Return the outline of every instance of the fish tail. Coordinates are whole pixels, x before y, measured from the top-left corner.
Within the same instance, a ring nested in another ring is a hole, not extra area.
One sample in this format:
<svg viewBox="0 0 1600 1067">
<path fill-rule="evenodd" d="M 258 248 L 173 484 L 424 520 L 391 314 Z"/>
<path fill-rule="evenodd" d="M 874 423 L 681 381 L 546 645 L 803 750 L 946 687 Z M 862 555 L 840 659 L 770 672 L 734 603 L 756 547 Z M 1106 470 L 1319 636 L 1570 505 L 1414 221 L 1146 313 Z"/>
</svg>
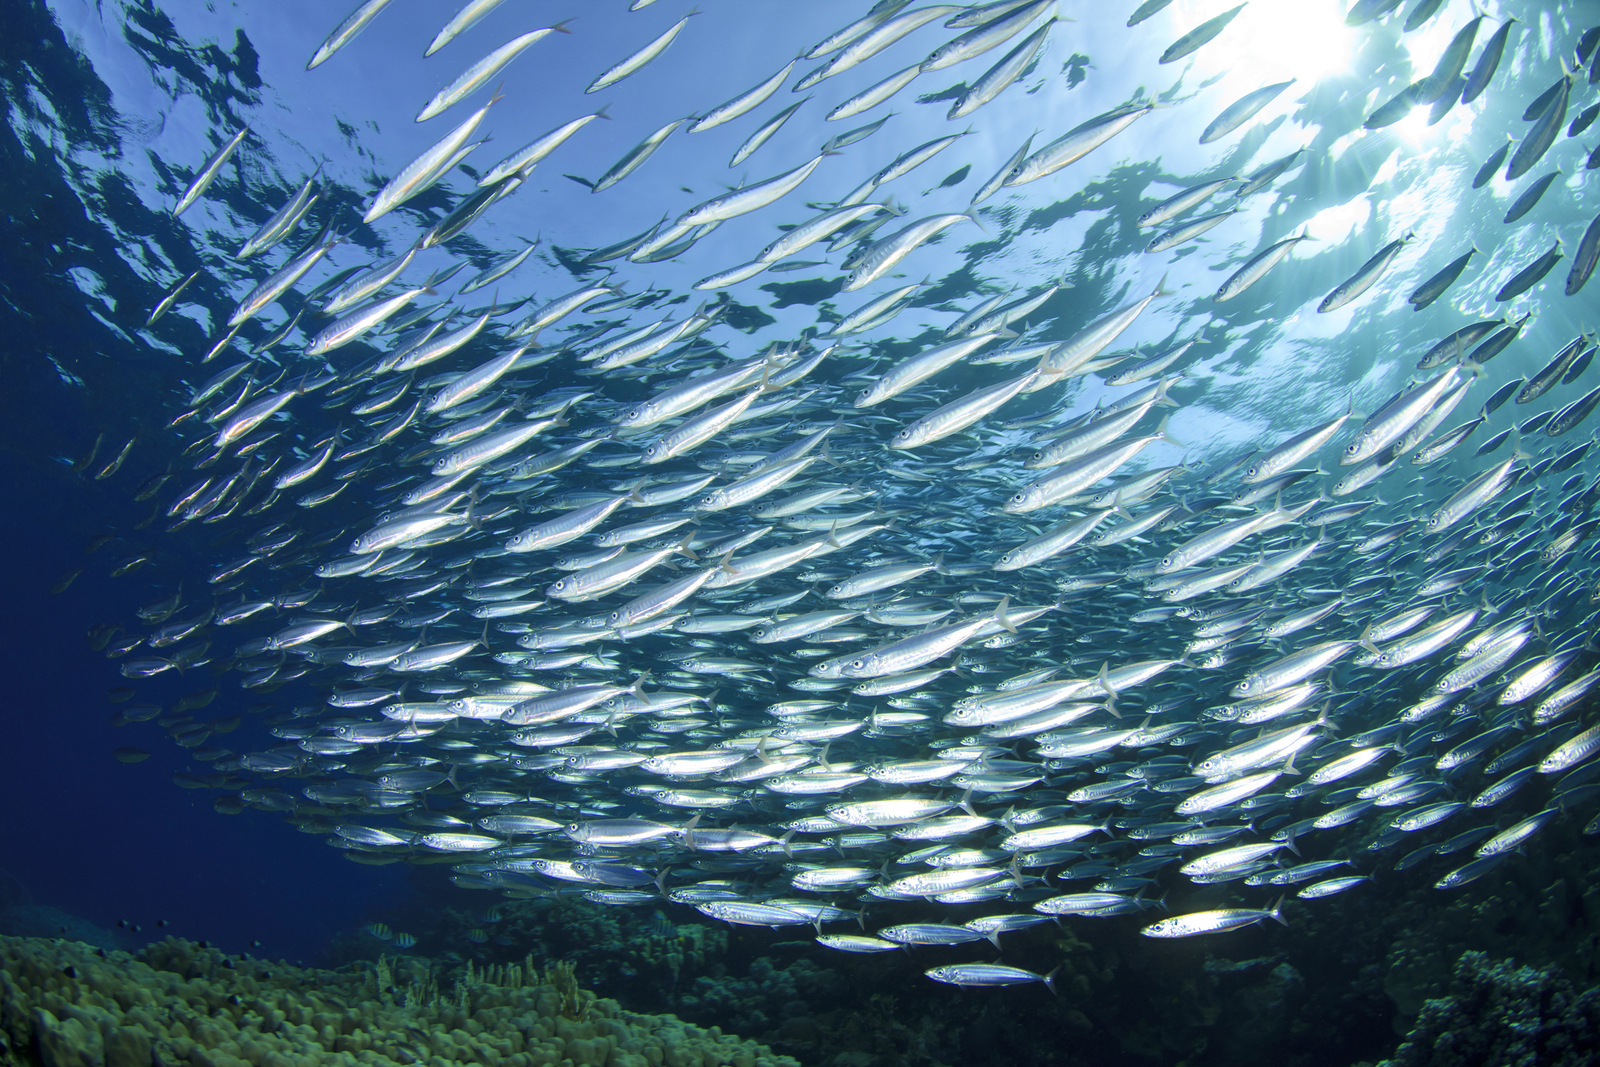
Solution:
<svg viewBox="0 0 1600 1067">
<path fill-rule="evenodd" d="M 1010 618 L 1007 611 L 1010 599 L 1009 593 L 1001 598 L 1002 599 L 995 609 L 992 618 L 1007 631 L 1014 634 L 1017 632 L 1017 628 Z"/>
<path fill-rule="evenodd" d="M 1154 435 L 1180 448 L 1188 448 L 1187 444 L 1173 435 L 1168 428 L 1171 416 L 1170 414 L 1163 417 L 1156 430 Z M 1163 390 L 1160 399 L 1166 399 Z"/>
</svg>

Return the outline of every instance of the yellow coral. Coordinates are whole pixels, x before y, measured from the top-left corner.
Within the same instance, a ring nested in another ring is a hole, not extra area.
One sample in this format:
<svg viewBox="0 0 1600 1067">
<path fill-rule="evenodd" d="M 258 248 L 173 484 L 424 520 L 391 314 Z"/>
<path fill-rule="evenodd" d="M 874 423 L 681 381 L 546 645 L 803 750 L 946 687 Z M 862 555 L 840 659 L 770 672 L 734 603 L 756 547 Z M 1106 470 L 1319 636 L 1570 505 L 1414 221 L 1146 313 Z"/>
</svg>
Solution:
<svg viewBox="0 0 1600 1067">
<path fill-rule="evenodd" d="M 381 961 L 370 969 L 323 972 L 224 954 L 169 937 L 134 956 L 121 952 L 104 953 L 77 942 L 0 937 L 0 1063 L 39 1063 L 46 1067 L 139 1067 L 185 1061 L 197 1067 L 390 1067 L 394 1065 L 527 1067 L 799 1067 L 796 1061 L 753 1042 L 688 1024 L 672 1016 L 637 1015 L 579 988 L 570 963 L 536 975 L 531 961 L 468 971 L 449 993 L 440 993 L 436 976 L 423 960 Z"/>
<path fill-rule="evenodd" d="M 581 1020 L 587 1017 L 592 994 L 585 999 L 576 979 L 575 964 L 570 961 L 559 961 L 545 968 L 543 977 L 546 985 L 554 987 L 560 996 L 559 1014 L 565 1018 Z"/>
</svg>

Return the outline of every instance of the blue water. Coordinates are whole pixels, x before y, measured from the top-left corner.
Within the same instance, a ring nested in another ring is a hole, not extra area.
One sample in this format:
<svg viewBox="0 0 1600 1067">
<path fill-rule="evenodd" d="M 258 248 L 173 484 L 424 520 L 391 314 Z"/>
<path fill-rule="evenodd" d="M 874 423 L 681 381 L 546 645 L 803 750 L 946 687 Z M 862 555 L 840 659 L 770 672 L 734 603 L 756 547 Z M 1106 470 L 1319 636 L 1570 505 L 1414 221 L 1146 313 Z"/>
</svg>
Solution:
<svg viewBox="0 0 1600 1067">
<path fill-rule="evenodd" d="M 446 199 L 435 191 L 368 227 L 354 222 L 386 179 L 488 98 L 489 88 L 425 124 L 412 121 L 421 102 L 475 58 L 521 31 L 571 17 L 570 33 L 544 38 L 491 82 L 505 93 L 482 127 L 491 139 L 467 160 L 476 175 L 545 130 L 606 104 L 610 119 L 587 125 L 461 239 L 424 254 L 408 279 L 463 257 L 478 267 L 537 238 L 541 251 L 479 298 L 544 300 L 578 286 L 561 257 L 624 240 L 743 180 L 756 181 L 809 160 L 825 138 L 895 113 L 880 132 L 825 159 L 810 182 L 771 209 L 730 222 L 669 263 L 613 265 L 631 292 L 658 285 L 701 300 L 695 281 L 744 261 L 785 223 L 807 218 L 908 148 L 971 127 L 971 133 L 884 190 L 914 218 L 960 210 L 1031 133 L 1036 147 L 1114 106 L 1150 99 L 1166 104 L 1075 165 L 988 201 L 977 218 L 914 253 L 900 283 L 931 280 L 882 341 L 923 346 L 981 298 L 1069 284 L 1026 324 L 1037 336 L 1064 338 L 1098 315 L 1165 288 L 1114 349 L 1152 352 L 1198 335 L 1170 442 L 1148 450 L 1143 464 L 1207 463 L 1354 408 L 1369 412 L 1408 381 L 1416 356 L 1451 329 L 1506 310 L 1535 317 L 1447 425 L 1460 421 L 1499 384 L 1537 371 L 1561 344 L 1596 322 L 1595 283 L 1573 298 L 1560 293 L 1579 240 L 1600 202 L 1584 160 L 1600 132 L 1559 139 L 1529 177 L 1563 171 L 1531 214 L 1510 227 L 1499 221 L 1529 179 L 1469 189 L 1480 162 L 1524 125 L 1521 110 L 1556 79 L 1583 29 L 1600 21 L 1600 0 L 1486 4 L 1479 46 L 1506 15 L 1522 21 L 1489 92 L 1428 127 L 1424 109 L 1385 131 L 1360 129 L 1370 111 L 1427 71 L 1471 11 L 1452 0 L 1422 29 L 1402 36 L 1397 16 L 1350 31 L 1328 0 L 1254 0 L 1219 39 L 1178 64 L 1157 65 L 1162 47 L 1227 5 L 1180 0 L 1132 30 L 1123 25 L 1134 3 L 1066 4 L 1034 69 L 967 121 L 947 122 L 942 90 L 989 67 L 1005 50 L 919 78 L 890 103 L 837 123 L 821 117 L 850 94 L 918 59 L 951 35 L 936 21 L 847 75 L 828 80 L 772 140 L 737 168 L 726 161 L 761 120 L 797 98 L 785 88 L 754 113 L 704 134 L 677 133 L 630 178 L 597 195 L 567 175 L 595 179 L 651 130 L 737 95 L 867 9 L 852 0 L 709 0 L 659 60 L 613 88 L 585 97 L 584 84 L 688 13 L 681 2 L 506 3 L 433 58 L 420 53 L 454 5 L 398 0 L 321 68 L 303 69 L 344 8 L 296 0 L 267 5 L 16 0 L 0 7 L 0 88 L 9 118 L 0 135 L 0 309 L 6 412 L 0 431 L 9 483 L 4 537 L 9 699 L 0 741 L 0 861 L 35 901 L 137 941 L 159 931 L 310 963 L 369 918 L 483 904 L 485 896 L 448 886 L 439 867 L 361 867 L 263 811 L 219 816 L 207 791 L 174 789 L 170 775 L 197 768 L 150 725 L 113 728 L 106 690 L 128 683 L 82 637 L 96 623 L 131 624 L 136 608 L 185 584 L 185 616 L 210 600 L 205 576 L 237 547 L 212 544 L 213 527 L 134 527 L 192 477 L 167 426 L 194 385 L 238 356 L 195 367 L 239 297 L 313 226 L 258 261 L 237 262 L 236 247 L 319 166 L 325 200 L 315 217 L 350 229 L 329 261 L 341 268 L 400 253 Z M 1188 184 L 1252 172 L 1300 147 L 1304 160 L 1201 241 L 1149 256 L 1136 216 Z M 832 296 L 834 269 L 762 275 L 727 290 L 741 308 L 737 355 L 816 324 L 818 293 L 842 313 L 884 288 Z M 1315 304 L 1387 242 L 1415 234 L 1373 292 L 1327 316 Z M 1303 230 L 1311 237 L 1245 296 L 1218 306 L 1210 295 L 1251 254 Z M 258 700 L 205 670 L 135 683 L 138 701 L 163 702 L 220 683 L 211 716 Z M 1197 131 L 1246 91 L 1291 77 L 1297 82 L 1236 134 L 1199 147 Z M 197 167 L 244 122 L 252 136 L 202 200 L 175 221 L 169 210 Z M 1480 252 L 1445 299 L 1417 314 L 1404 301 L 1415 286 L 1474 243 Z M 1499 305 L 1495 290 L 1560 237 L 1568 255 L 1532 295 Z M 72 468 L 103 432 L 96 469 L 136 434 L 140 440 L 116 476 L 96 482 Z M 146 314 L 181 276 L 203 273 L 158 331 L 140 331 Z M 1085 377 L 1067 390 L 1075 412 L 1116 393 Z M 133 502 L 134 488 L 171 465 L 176 476 L 151 503 Z M 1595 103 L 1595 89 L 1580 75 L 1567 121 Z M 108 754 L 122 744 L 149 748 L 151 759 L 126 766 Z M 1258 931 L 1245 945 L 1263 958 L 1282 945 Z M 152 563 L 120 579 L 107 572 L 136 554 Z M 245 751 L 252 724 L 217 742 Z M 77 567 L 86 570 L 61 594 L 46 589 Z M 1297 966 L 1327 947 L 1298 944 Z M 1594 375 L 1551 399 L 1581 397 Z M 115 538 L 86 557 L 83 547 L 101 533 Z M 457 195 L 472 189 L 467 173 L 447 181 Z M 311 700 L 288 689 L 260 700 Z M 546 388 L 576 383 L 551 369 Z"/>
</svg>

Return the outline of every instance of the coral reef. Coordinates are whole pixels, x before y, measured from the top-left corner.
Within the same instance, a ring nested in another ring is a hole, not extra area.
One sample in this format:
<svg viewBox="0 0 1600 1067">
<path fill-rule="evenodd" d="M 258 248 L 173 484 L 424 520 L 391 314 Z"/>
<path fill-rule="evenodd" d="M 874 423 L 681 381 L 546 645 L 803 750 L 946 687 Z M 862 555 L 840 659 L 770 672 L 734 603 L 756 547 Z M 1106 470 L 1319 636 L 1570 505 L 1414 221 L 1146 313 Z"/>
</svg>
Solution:
<svg viewBox="0 0 1600 1067">
<path fill-rule="evenodd" d="M 759 1045 L 669 1016 L 635 1014 L 578 987 L 571 967 L 538 972 L 530 961 L 479 969 L 470 964 L 446 990 L 427 961 L 413 958 L 335 971 L 306 970 L 223 953 L 171 938 L 148 946 L 135 956 L 73 942 L 0 937 L 0 1064 L 11 1067 L 145 1067 L 186 1062 L 194 1067 L 331 1067 L 338 1064 L 519 1067 L 798 1067 L 796 1062 Z"/>
<path fill-rule="evenodd" d="M 679 994 L 703 974 L 717 973 L 728 945 L 728 929 L 693 920 L 678 926 L 657 909 L 609 907 L 577 897 L 500 900 L 487 910 L 437 905 L 433 900 L 380 915 L 386 924 L 417 936 L 416 953 L 442 959 L 452 958 L 482 966 L 531 958 L 538 968 L 565 962 L 574 966 L 587 986 L 600 994 L 623 998 L 635 1010 L 676 1011 Z M 330 944 L 325 961 L 337 965 L 373 960 L 394 948 L 368 934 L 357 932 L 339 936 Z"/>
<path fill-rule="evenodd" d="M 1555 970 L 1516 966 L 1512 961 L 1491 962 L 1484 952 L 1466 952 L 1458 959 L 1449 996 L 1427 1000 L 1418 1016 L 1416 1026 L 1384 1067 L 1586 1067 L 1600 1060 L 1600 987 L 1579 991 Z"/>
<path fill-rule="evenodd" d="M 703 976 L 696 980 L 693 991 L 681 998 L 680 1010 L 691 1017 L 727 1019 L 730 1026 L 743 1032 L 766 1033 L 790 1020 L 811 1014 L 813 1003 L 824 1001 L 838 982 L 838 976 L 805 956 L 794 960 L 786 967 L 777 966 L 770 958 L 760 957 L 752 961 L 745 976 L 728 975 L 718 978 Z"/>
<path fill-rule="evenodd" d="M 1480 951 L 1496 957 L 1515 957 L 1534 967 L 1553 966 L 1588 982 L 1600 978 L 1600 883 L 1595 879 L 1596 859 L 1591 843 L 1583 841 L 1576 826 L 1558 823 L 1547 830 L 1543 849 L 1498 868 L 1494 876 L 1456 895 L 1415 889 L 1385 920 L 1394 927 L 1386 958 L 1384 990 L 1408 1022 L 1429 999 L 1442 996 L 1452 981 L 1456 964 L 1466 950 Z"/>
</svg>

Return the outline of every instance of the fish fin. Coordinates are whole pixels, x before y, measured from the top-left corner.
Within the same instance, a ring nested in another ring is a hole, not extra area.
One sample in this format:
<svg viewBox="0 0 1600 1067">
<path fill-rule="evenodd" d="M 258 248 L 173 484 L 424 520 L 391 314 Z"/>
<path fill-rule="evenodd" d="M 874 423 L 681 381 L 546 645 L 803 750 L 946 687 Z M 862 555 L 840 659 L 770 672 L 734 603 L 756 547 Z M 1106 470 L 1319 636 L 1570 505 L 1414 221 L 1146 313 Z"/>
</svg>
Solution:
<svg viewBox="0 0 1600 1067">
<path fill-rule="evenodd" d="M 1053 996 L 1059 996 L 1054 983 L 1055 977 L 1064 965 L 1058 965 L 1042 978 L 1043 983 Z"/>
<path fill-rule="evenodd" d="M 1268 911 L 1268 916 L 1272 918 L 1281 924 L 1287 926 L 1288 924 L 1281 914 L 1282 905 L 1286 897 L 1281 895 Z"/>
</svg>

